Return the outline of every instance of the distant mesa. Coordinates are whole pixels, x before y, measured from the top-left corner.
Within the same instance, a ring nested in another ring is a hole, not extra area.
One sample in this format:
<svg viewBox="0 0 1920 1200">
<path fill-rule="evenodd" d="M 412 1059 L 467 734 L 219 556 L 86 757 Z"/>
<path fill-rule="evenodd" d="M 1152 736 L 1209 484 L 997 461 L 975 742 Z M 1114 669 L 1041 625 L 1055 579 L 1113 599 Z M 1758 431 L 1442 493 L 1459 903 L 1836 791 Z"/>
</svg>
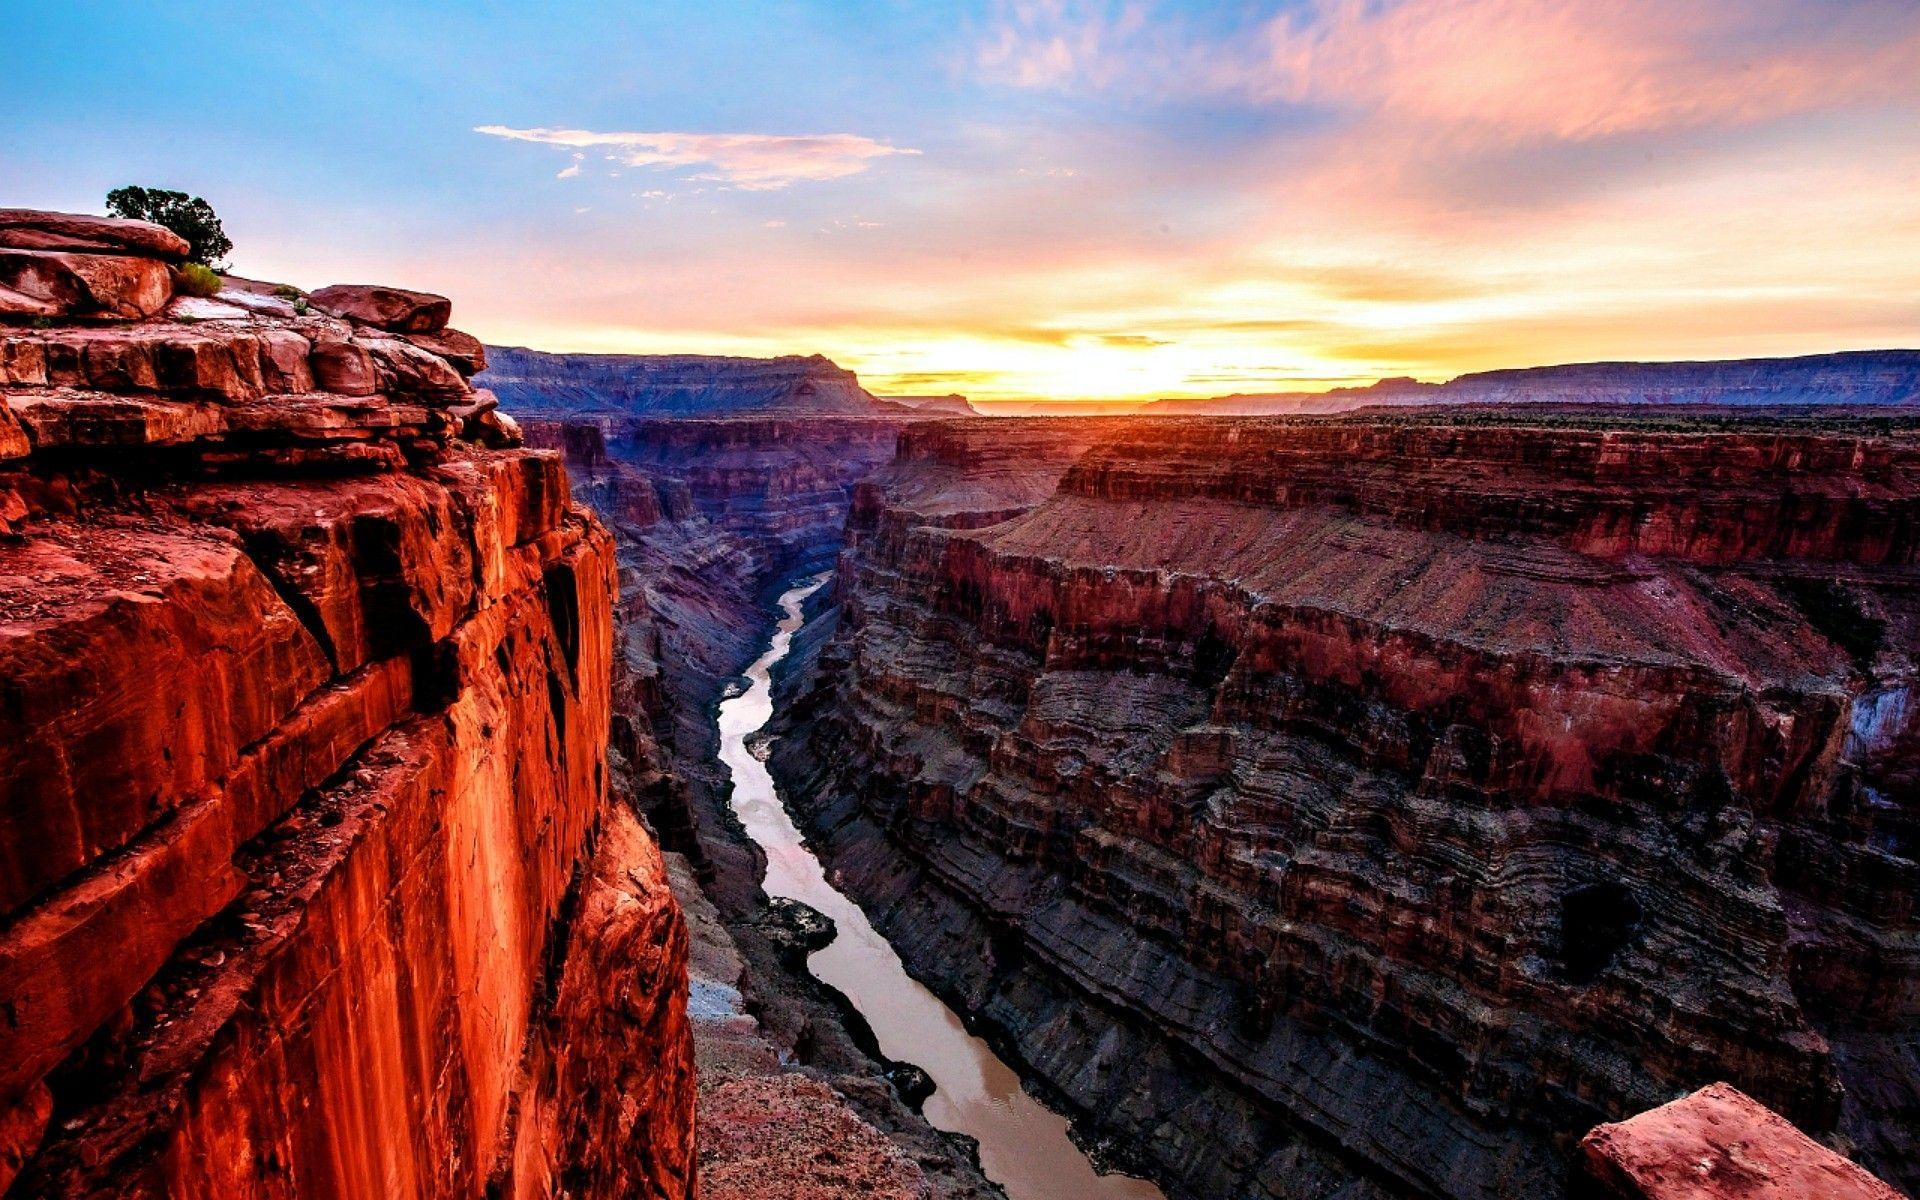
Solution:
<svg viewBox="0 0 1920 1200">
<path fill-rule="evenodd" d="M 1920 405 L 1920 350 L 1875 350 L 1785 358 L 1684 362 L 1602 362 L 1497 370 L 1464 375 L 1437 385 L 1403 377 L 1320 393 L 1296 392 L 1237 394 L 1210 398 L 1158 400 L 1140 410 L 1149 415 L 1300 415 L 1333 413 L 1368 407 L 1451 404 L 1715 405 L 1737 407 L 1793 405 Z"/>
<path fill-rule="evenodd" d="M 861 386 L 856 375 L 820 355 L 766 358 L 684 355 L 558 354 L 516 347 L 488 347 L 488 368 L 477 382 L 493 390 L 508 409 L 527 415 L 690 417 L 807 414 L 902 416 L 904 407 L 881 399 Z"/>
<path fill-rule="evenodd" d="M 950 413 L 961 416 L 977 416 L 982 414 L 972 406 L 964 395 L 955 393 L 940 395 L 897 395 L 891 394 L 880 397 L 883 401 L 921 411 Z"/>
</svg>

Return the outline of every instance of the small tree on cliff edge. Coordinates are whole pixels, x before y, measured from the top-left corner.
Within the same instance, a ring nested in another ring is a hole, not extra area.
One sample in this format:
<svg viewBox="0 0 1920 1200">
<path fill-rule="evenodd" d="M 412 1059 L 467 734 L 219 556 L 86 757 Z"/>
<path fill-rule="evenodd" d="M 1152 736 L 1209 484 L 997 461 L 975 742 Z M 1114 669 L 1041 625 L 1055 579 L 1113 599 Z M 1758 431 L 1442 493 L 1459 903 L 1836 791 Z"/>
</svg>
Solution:
<svg viewBox="0 0 1920 1200">
<path fill-rule="evenodd" d="M 220 260 L 232 250 L 232 244 L 212 206 L 202 198 L 171 190 L 126 186 L 109 191 L 106 199 L 109 216 L 148 221 L 170 229 L 189 243 L 191 261 L 213 269 L 221 269 Z"/>
</svg>

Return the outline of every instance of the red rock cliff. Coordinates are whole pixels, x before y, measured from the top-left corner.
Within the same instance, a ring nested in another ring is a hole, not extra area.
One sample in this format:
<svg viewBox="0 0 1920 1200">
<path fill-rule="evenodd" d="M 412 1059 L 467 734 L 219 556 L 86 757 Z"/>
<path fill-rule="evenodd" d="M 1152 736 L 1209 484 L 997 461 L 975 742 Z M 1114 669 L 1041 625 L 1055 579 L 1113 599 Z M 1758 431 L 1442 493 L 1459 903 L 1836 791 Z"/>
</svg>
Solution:
<svg viewBox="0 0 1920 1200">
<path fill-rule="evenodd" d="M 608 759 L 616 588 L 610 536 L 569 494 L 558 455 L 527 450 L 465 380 L 483 359 L 477 342 L 445 327 L 446 301 L 391 289 L 333 288 L 310 298 L 235 281 L 209 301 L 168 297 L 173 246 L 154 227 L 12 212 L 1 223 L 0 313 L 38 319 L 0 328 L 0 1021 L 0 1188 L 10 1196 L 691 1196 L 693 1066 L 685 1011 L 686 933 L 652 837 L 618 792 Z"/>
<path fill-rule="evenodd" d="M 918 974 L 981 1019 L 1134 1157 L 1183 1196 L 1559 1195 L 1582 1132 L 1726 1078 L 1812 1131 L 1849 1138 L 1864 1162 L 1896 1182 L 1920 1182 L 1920 1082 L 1904 1034 L 1920 1016 L 1917 666 L 1920 446 L 1909 432 L 1768 424 L 1707 433 L 1589 418 L 1552 429 L 1424 417 L 1308 422 L 959 423 L 907 432 L 896 464 L 857 496 L 840 581 L 839 631 L 773 760 L 837 868 Z"/>
</svg>

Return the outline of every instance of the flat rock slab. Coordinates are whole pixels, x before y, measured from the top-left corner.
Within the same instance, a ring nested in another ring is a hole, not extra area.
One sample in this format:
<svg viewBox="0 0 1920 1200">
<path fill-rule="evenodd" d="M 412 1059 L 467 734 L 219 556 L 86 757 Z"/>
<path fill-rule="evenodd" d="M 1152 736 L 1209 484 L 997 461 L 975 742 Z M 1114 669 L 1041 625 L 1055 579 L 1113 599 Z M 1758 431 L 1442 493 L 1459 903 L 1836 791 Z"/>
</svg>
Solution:
<svg viewBox="0 0 1920 1200">
<path fill-rule="evenodd" d="M 191 250 L 187 240 L 159 225 L 143 221 L 98 216 L 19 209 L 0 209 L 0 248 L 134 255 L 176 261 L 184 260 Z"/>
<path fill-rule="evenodd" d="M 391 332 L 424 334 L 438 332 L 446 327 L 451 311 L 450 299 L 438 295 L 376 285 L 333 285 L 311 293 L 310 300 L 315 306 L 334 315 Z"/>
<path fill-rule="evenodd" d="M 1858 1166 L 1809 1138 L 1786 1120 L 1728 1084 L 1716 1083 L 1681 1099 L 1619 1123 L 1599 1126 L 1582 1141 L 1581 1148 L 1588 1170 L 1611 1194 L 1627 1200 L 1901 1200 L 1897 1192 Z"/>
<path fill-rule="evenodd" d="M 0 316 L 27 317 L 101 317 L 121 319 L 139 319 L 151 316 L 163 309 L 172 295 L 171 268 L 155 258 L 88 252 L 37 250 L 0 247 Z"/>
</svg>

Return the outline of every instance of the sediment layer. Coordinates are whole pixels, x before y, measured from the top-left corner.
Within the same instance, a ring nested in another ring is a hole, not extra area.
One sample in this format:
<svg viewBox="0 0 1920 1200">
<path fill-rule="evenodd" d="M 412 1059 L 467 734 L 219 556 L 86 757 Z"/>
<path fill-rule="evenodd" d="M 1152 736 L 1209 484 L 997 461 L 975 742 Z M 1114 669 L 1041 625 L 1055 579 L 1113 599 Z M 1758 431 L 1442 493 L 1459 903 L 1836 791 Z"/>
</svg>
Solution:
<svg viewBox="0 0 1920 1200">
<path fill-rule="evenodd" d="M 1920 729 L 1913 710 L 1920 446 L 1904 428 L 1834 433 L 1791 422 L 1741 431 L 1635 428 L 1596 417 L 1554 429 L 1429 417 L 1383 421 L 956 422 L 905 431 L 896 463 L 855 495 L 832 639 L 818 653 L 772 763 L 830 860 L 917 974 L 979 1020 L 1127 1156 L 1185 1196 L 1562 1194 L 1580 1134 L 1725 1079 L 1909 1189 L 1920 1180 L 1920 1084 L 1910 1034 L 1920 1003 L 1914 896 Z"/>
</svg>

